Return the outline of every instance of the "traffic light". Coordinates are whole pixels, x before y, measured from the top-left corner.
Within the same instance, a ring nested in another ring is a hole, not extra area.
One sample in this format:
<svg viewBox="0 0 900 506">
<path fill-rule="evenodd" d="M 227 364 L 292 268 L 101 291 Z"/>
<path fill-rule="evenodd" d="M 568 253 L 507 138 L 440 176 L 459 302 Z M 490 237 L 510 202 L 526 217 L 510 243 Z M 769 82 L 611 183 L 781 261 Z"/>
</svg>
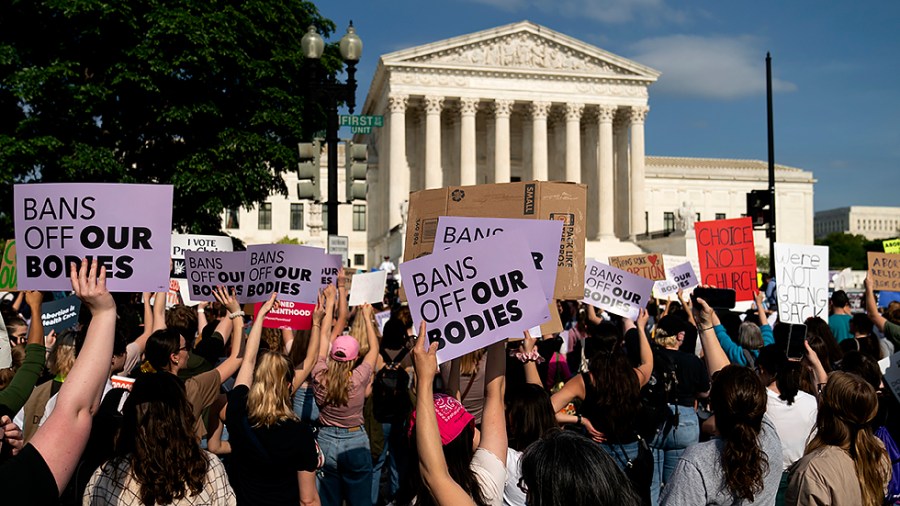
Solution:
<svg viewBox="0 0 900 506">
<path fill-rule="evenodd" d="M 346 154 L 345 177 L 346 188 L 345 197 L 347 202 L 352 202 L 355 200 L 365 200 L 367 189 L 366 177 L 367 169 L 367 144 L 346 143 Z"/>
<path fill-rule="evenodd" d="M 317 140 L 311 143 L 302 143 L 298 144 L 298 148 L 300 160 L 298 167 L 298 176 L 297 191 L 298 199 L 309 199 L 317 202 L 321 200 L 320 183 L 320 142 Z"/>
<path fill-rule="evenodd" d="M 768 190 L 751 190 L 746 196 L 747 212 L 747 216 L 752 218 L 753 227 L 760 227 L 769 223 L 771 219 L 771 195 Z"/>
</svg>

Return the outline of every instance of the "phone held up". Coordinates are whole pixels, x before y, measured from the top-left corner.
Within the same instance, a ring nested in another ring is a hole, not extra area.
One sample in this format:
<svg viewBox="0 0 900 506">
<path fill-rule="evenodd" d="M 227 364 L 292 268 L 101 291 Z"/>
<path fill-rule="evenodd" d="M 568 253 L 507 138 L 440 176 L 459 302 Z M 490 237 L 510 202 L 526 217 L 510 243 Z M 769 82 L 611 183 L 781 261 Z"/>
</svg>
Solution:
<svg viewBox="0 0 900 506">
<path fill-rule="evenodd" d="M 700 287 L 695 287 L 691 295 L 691 299 L 695 306 L 698 298 L 703 299 L 711 308 L 718 309 L 734 309 L 736 301 L 736 292 L 732 289 L 727 289 Z"/>
</svg>

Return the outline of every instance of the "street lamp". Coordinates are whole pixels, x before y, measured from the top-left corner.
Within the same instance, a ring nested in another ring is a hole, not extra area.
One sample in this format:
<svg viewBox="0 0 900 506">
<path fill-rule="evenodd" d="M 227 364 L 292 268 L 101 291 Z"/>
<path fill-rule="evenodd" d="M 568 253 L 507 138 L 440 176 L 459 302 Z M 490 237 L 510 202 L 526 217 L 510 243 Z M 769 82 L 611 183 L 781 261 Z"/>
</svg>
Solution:
<svg viewBox="0 0 900 506">
<path fill-rule="evenodd" d="M 327 118 L 326 129 L 328 192 L 326 205 L 328 217 L 327 229 L 329 235 L 338 235 L 338 178 L 337 174 L 338 160 L 338 103 L 345 102 L 351 115 L 354 111 L 357 85 L 355 76 L 357 64 L 361 56 L 363 44 L 351 21 L 344 36 L 340 39 L 339 46 L 342 59 L 347 66 L 347 78 L 345 83 L 338 82 L 334 75 L 323 71 L 320 60 L 323 53 L 325 43 L 315 26 L 310 26 L 301 40 L 301 47 L 304 57 L 311 62 L 312 71 L 308 81 L 308 97 L 319 102 L 324 102 Z"/>
</svg>

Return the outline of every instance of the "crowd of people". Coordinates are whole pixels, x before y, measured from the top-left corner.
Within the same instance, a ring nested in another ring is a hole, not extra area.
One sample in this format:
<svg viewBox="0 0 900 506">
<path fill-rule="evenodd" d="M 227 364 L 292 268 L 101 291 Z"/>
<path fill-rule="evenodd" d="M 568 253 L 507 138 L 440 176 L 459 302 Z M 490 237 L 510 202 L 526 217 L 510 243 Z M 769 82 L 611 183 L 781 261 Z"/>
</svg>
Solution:
<svg viewBox="0 0 900 506">
<path fill-rule="evenodd" d="M 713 309 L 702 299 L 655 300 L 632 321 L 575 301 L 557 301 L 564 332 L 535 338 L 525 332 L 438 366 L 436 343 L 427 344 L 425 323 L 415 329 L 408 307 L 391 299 L 382 307 L 350 306 L 343 276 L 321 292 L 309 330 L 264 329 L 264 317 L 280 303 L 273 293 L 252 319 L 227 288 L 215 290 L 216 302 L 166 308 L 166 294 L 109 294 L 104 269 L 86 261 L 70 267 L 72 289 L 83 303 L 78 327 L 58 335 L 44 331 L 41 321 L 42 292 L 21 292 L 1 306 L 11 347 L 13 366 L 0 370 L 0 496 L 2 504 L 173 505 L 526 505 L 530 506 L 764 504 L 892 505 L 900 499 L 900 413 L 878 363 L 900 345 L 900 307 L 879 308 L 867 280 L 864 312 L 851 312 L 845 292 L 833 292 L 829 317 L 807 319 L 803 356 L 789 357 L 785 323 L 773 322 L 774 300 L 762 286 L 750 311 Z M 375 312 L 392 311 L 383 329 L 376 325 Z"/>
</svg>

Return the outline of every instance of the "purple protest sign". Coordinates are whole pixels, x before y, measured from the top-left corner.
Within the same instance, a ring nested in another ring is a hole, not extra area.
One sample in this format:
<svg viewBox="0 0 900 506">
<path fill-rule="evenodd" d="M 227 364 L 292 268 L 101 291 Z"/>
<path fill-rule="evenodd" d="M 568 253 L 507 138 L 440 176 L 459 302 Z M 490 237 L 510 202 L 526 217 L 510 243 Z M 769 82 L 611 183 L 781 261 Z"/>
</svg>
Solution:
<svg viewBox="0 0 900 506">
<path fill-rule="evenodd" d="M 645 307 L 650 298 L 653 287 L 654 281 L 601 263 L 589 258 L 586 263 L 585 274 L 585 295 L 583 301 L 594 306 L 610 312 L 633 320 L 637 318 L 640 309 Z"/>
<path fill-rule="evenodd" d="M 518 233 L 506 233 L 444 251 L 435 250 L 432 254 L 400 264 L 400 270 L 416 330 L 422 321 L 426 321 L 428 342 L 438 342 L 437 362 L 442 363 L 509 337 L 519 337 L 523 331 L 550 320 L 549 309 L 527 243 Z"/>
<path fill-rule="evenodd" d="M 217 286 L 224 286 L 229 290 L 234 289 L 238 301 L 242 303 L 246 302 L 247 283 L 246 278 L 247 261 L 248 255 L 246 251 L 233 252 L 193 251 L 188 250 L 184 252 L 189 294 L 190 299 L 196 301 L 216 301 L 212 290 Z"/>
<path fill-rule="evenodd" d="M 328 285 L 336 283 L 340 272 L 343 267 L 343 257 L 339 254 L 324 254 L 324 256 L 319 284 L 319 288 L 323 288 Z"/>
<path fill-rule="evenodd" d="M 247 284 L 246 302 L 260 302 L 266 300 L 272 292 L 277 292 L 280 299 L 287 301 L 316 304 L 323 266 L 326 261 L 323 249 L 304 246 L 267 244 L 269 245 L 252 245 L 248 247 Z"/>
<path fill-rule="evenodd" d="M 547 302 L 553 299 L 558 267 L 557 261 L 563 226 L 563 222 L 558 220 L 545 220 L 494 218 L 451 217 L 443 216 L 438 219 L 434 250 L 447 249 L 481 240 L 499 233 L 508 232 L 519 233 L 527 242 L 535 267 L 538 271 Z"/>
<path fill-rule="evenodd" d="M 675 282 L 680 290 L 687 290 L 699 285 L 699 281 L 691 263 L 689 261 L 682 264 L 667 269 L 667 278 Z"/>
<path fill-rule="evenodd" d="M 48 184 L 19 184 L 14 186 L 14 208 L 18 274 L 18 289 L 23 290 L 70 290 L 69 264 L 85 257 L 95 258 L 107 270 L 107 285 L 110 291 L 167 291 L 169 284 L 169 262 L 171 235 L 173 189 L 172 185 L 149 185 L 78 183 L 52 183 Z M 153 212 L 148 212 L 141 203 L 152 205 Z"/>
</svg>

